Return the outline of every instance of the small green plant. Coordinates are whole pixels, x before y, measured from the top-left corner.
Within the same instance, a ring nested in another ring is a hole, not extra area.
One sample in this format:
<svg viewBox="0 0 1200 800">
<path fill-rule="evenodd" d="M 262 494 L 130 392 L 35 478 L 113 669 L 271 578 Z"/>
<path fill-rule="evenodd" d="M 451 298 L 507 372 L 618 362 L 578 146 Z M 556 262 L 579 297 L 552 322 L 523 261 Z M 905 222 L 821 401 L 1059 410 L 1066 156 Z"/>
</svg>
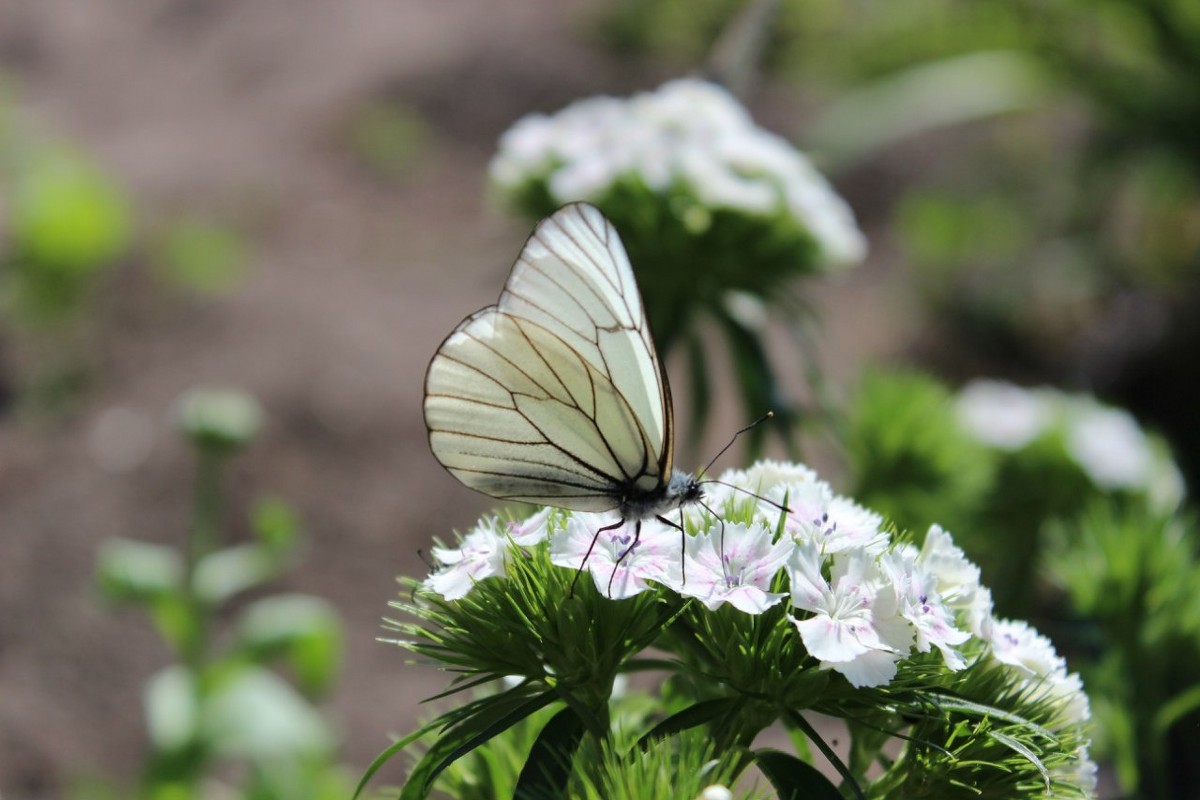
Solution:
<svg viewBox="0 0 1200 800">
<path fill-rule="evenodd" d="M 261 589 L 297 563 L 301 545 L 298 522 L 290 508 L 277 500 L 262 500 L 251 515 L 252 542 L 224 544 L 223 474 L 230 458 L 252 440 L 260 423 L 261 411 L 251 398 L 235 392 L 196 390 L 181 398 L 177 421 L 196 453 L 195 505 L 189 531 L 177 547 L 123 539 L 105 541 L 98 556 L 97 577 L 102 595 L 111 603 L 143 609 L 178 659 L 149 679 L 144 696 L 149 751 L 139 785 L 131 795 L 97 783 L 77 791 L 78 800 L 115 796 L 170 800 L 224 796 L 261 800 L 341 800 L 349 790 L 334 760 L 337 738 L 311 699 L 327 692 L 337 675 L 343 629 L 335 611 L 321 598 L 298 594 L 262 595 Z M 260 590 L 253 601 L 239 597 L 250 590 Z"/>
</svg>

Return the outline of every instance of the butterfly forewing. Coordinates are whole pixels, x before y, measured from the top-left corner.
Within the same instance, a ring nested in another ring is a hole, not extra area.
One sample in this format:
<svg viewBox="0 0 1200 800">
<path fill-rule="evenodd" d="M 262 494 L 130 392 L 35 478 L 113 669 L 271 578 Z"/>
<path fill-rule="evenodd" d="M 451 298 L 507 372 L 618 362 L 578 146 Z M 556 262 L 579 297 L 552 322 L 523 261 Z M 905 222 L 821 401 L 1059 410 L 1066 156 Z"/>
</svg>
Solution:
<svg viewBox="0 0 1200 800">
<path fill-rule="evenodd" d="M 425 411 L 431 447 L 440 462 L 467 486 L 496 497 L 581 510 L 613 509 L 630 491 L 650 492 L 661 486 L 670 473 L 672 436 L 669 391 L 654 348 L 628 259 L 614 229 L 594 207 L 576 204 L 564 208 L 539 224 L 515 264 L 498 303 L 465 319 L 439 348 L 427 371 Z"/>
</svg>

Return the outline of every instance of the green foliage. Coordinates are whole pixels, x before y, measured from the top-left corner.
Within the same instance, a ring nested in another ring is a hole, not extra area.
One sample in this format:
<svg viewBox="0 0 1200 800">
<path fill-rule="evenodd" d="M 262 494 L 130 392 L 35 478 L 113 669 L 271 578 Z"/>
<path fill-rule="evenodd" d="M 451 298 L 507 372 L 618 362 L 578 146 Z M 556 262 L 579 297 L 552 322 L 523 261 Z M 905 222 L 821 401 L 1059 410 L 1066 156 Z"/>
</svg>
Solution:
<svg viewBox="0 0 1200 800">
<path fill-rule="evenodd" d="M 1113 759 L 1122 788 L 1148 798 L 1182 796 L 1196 782 L 1194 727 L 1200 717 L 1200 594 L 1200 529 L 1193 518 L 1172 517 L 1142 509 L 1098 503 L 1077 519 L 1054 524 L 1049 531 L 1048 571 L 1067 593 L 1072 611 L 1081 621 L 1079 646 L 1088 653 L 1084 675 L 1096 697 L 1105 699 L 1094 708 L 1099 726 L 1098 750 Z"/>
<path fill-rule="evenodd" d="M 80 308 L 97 273 L 117 260 L 129 246 L 131 224 L 129 202 L 117 185 L 81 154 L 62 147 L 44 147 L 20 159 L 10 168 L 12 185 L 8 225 L 9 250 L 3 272 L 10 311 L 31 324 L 58 322 Z"/>
<path fill-rule="evenodd" d="M 851 493 L 907 530 L 921 532 L 935 522 L 957 533 L 968 530 L 974 511 L 983 500 L 993 480 L 994 463 L 988 450 L 948 421 L 954 412 L 951 393 L 936 380 L 914 372 L 873 370 L 865 374 L 848 409 L 842 439 L 853 482 Z"/>
<path fill-rule="evenodd" d="M 246 272 L 248 259 L 247 244 L 240 235 L 230 228 L 196 218 L 186 218 L 172 223 L 153 248 L 153 256 L 157 269 L 170 281 L 202 293 L 217 294 L 228 291 Z"/>
<path fill-rule="evenodd" d="M 218 395 L 193 393 L 182 404 L 181 429 L 193 442 L 198 460 L 195 513 L 188 540 L 177 547 L 117 539 L 102 544 L 97 565 L 97 582 L 107 601 L 145 609 L 178 659 L 149 680 L 143 696 L 149 749 L 141 784 L 132 796 L 154 800 L 187 800 L 220 794 L 254 800 L 332 800 L 348 794 L 348 781 L 335 765 L 336 736 L 312 700 L 330 690 L 337 676 L 342 640 L 341 624 L 334 610 L 320 598 L 297 594 L 263 595 L 248 603 L 234 603 L 245 592 L 263 589 L 297 561 L 302 543 L 295 514 L 277 499 L 260 503 L 252 516 L 253 542 L 221 545 L 223 491 L 220 478 L 229 455 L 250 442 L 261 414 L 251 398 L 227 391 Z M 109 797 L 116 790 L 101 781 L 88 781 L 77 787 L 76 800 Z M 240 767 L 239 783 L 219 787 L 232 763 Z M 218 636 L 216 620 L 231 617 L 231 636 Z M 292 674 L 289 682 L 277 670 L 282 667 Z"/>
<path fill-rule="evenodd" d="M 1130 485 L 1106 486 L 1097 481 L 1099 465 L 1086 464 L 1072 441 L 1090 414 L 1115 414 L 1089 398 L 1042 390 L 1010 389 L 1041 412 L 1039 424 L 1026 430 L 1027 441 L 986 448 L 958 421 L 947 391 L 928 378 L 878 373 L 864 381 L 850 411 L 845 439 L 853 477 L 860 494 L 916 530 L 951 519 L 956 538 L 982 569 L 1002 615 L 1038 614 L 1044 626 L 1065 646 L 1094 698 L 1098 754 L 1111 759 L 1125 791 L 1149 798 L 1178 796 L 1198 778 L 1191 768 L 1197 748 L 1187 726 L 1200 717 L 1200 558 L 1200 534 L 1192 518 L 1174 513 L 1178 490 L 1162 491 L 1163 470 L 1173 469 L 1154 436 L 1146 436 L 1141 450 L 1123 450 L 1138 442 L 1117 443 L 1115 430 L 1098 430 L 1114 438 L 1096 443 L 1127 463 L 1145 461 L 1144 476 Z M 969 493 L 955 489 L 958 470 L 969 470 L 980 481 Z M 954 468 L 946 453 L 973 453 Z M 993 424 L 1003 431 L 1002 407 L 996 406 Z"/>
<path fill-rule="evenodd" d="M 412 108 L 393 102 L 378 101 L 367 105 L 358 110 L 351 120 L 348 141 L 351 152 L 361 163 L 378 176 L 393 180 L 405 177 L 418 163 L 419 157 L 427 146 L 430 135 L 427 124 L 417 111 Z"/>
</svg>

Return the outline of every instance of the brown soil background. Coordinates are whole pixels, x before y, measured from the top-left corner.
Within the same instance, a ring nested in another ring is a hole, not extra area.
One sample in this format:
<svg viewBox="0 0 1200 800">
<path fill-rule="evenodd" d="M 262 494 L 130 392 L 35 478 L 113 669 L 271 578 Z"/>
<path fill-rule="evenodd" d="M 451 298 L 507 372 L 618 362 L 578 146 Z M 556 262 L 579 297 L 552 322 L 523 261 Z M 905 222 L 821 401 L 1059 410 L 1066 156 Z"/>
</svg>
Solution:
<svg viewBox="0 0 1200 800">
<path fill-rule="evenodd" d="M 172 216 L 201 212 L 234 226 L 252 241 L 251 270 L 234 293 L 204 298 L 164 285 L 137 256 L 103 285 L 85 347 L 96 376 L 81 406 L 65 419 L 33 425 L 0 418 L 0 795 L 9 800 L 61 797 L 71 776 L 94 771 L 132 781 L 144 749 L 140 691 L 169 656 L 141 614 L 102 608 L 91 580 L 97 546 L 110 536 L 177 542 L 188 519 L 191 467 L 188 451 L 172 431 L 169 414 L 175 396 L 194 385 L 234 386 L 255 394 L 269 413 L 266 429 L 231 474 L 233 534 L 256 496 L 275 495 L 297 506 L 311 543 L 306 564 L 276 588 L 319 594 L 336 605 L 348 629 L 343 679 L 326 707 L 344 737 L 344 759 L 355 775 L 389 742 L 388 734 L 410 730 L 421 700 L 443 687 L 442 675 L 406 664 L 403 652 L 375 641 L 397 574 L 424 574 L 416 549 L 471 523 L 490 503 L 458 485 L 428 454 L 420 412 L 422 371 L 441 338 L 465 314 L 493 300 L 528 228 L 490 206 L 484 193 L 487 162 L 500 132 L 524 112 L 555 109 L 576 96 L 646 89 L 677 73 L 669 65 L 621 62 L 591 45 L 582 30 L 602 2 L 443 0 L 14 0 L 0 4 L 0 67 L 16 82 L 19 121 L 41 135 L 65 138 L 90 154 L 132 193 L 145 237 Z M 868 265 L 820 289 L 834 376 L 853 376 L 864 359 L 899 351 L 912 327 L 881 242 Z M 402 101 L 423 115 L 430 135 L 416 162 L 401 180 L 383 180 L 356 160 L 347 145 L 349 123 L 365 103 Z M 129 471 L 103 470 L 90 443 L 98 419 L 114 407 L 131 411 L 153 431 L 153 446 L 145 460 Z M 803 116 L 794 90 L 770 86 L 751 99 L 756 115 L 787 135 Z M 858 174 L 840 186 L 869 229 L 880 207 L 878 175 Z M 724 431 L 740 417 L 726 403 Z"/>
</svg>

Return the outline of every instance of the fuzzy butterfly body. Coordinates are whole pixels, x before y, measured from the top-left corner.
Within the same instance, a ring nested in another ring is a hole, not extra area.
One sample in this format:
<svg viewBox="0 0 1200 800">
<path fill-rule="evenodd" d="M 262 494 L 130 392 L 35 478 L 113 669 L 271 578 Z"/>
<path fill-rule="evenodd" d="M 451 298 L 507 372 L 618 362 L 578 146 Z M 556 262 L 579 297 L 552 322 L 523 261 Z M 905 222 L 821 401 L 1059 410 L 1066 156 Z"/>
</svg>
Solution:
<svg viewBox="0 0 1200 800">
<path fill-rule="evenodd" d="M 594 206 L 578 203 L 565 206 L 538 224 L 513 267 L 498 302 L 464 319 L 439 347 L 426 373 L 424 411 L 431 449 L 440 463 L 466 486 L 497 498 L 582 511 L 618 511 L 623 522 L 659 516 L 703 496 L 696 478 L 673 468 L 673 415 L 668 380 L 652 340 L 642 300 L 629 261 L 615 228 Z"/>
</svg>

